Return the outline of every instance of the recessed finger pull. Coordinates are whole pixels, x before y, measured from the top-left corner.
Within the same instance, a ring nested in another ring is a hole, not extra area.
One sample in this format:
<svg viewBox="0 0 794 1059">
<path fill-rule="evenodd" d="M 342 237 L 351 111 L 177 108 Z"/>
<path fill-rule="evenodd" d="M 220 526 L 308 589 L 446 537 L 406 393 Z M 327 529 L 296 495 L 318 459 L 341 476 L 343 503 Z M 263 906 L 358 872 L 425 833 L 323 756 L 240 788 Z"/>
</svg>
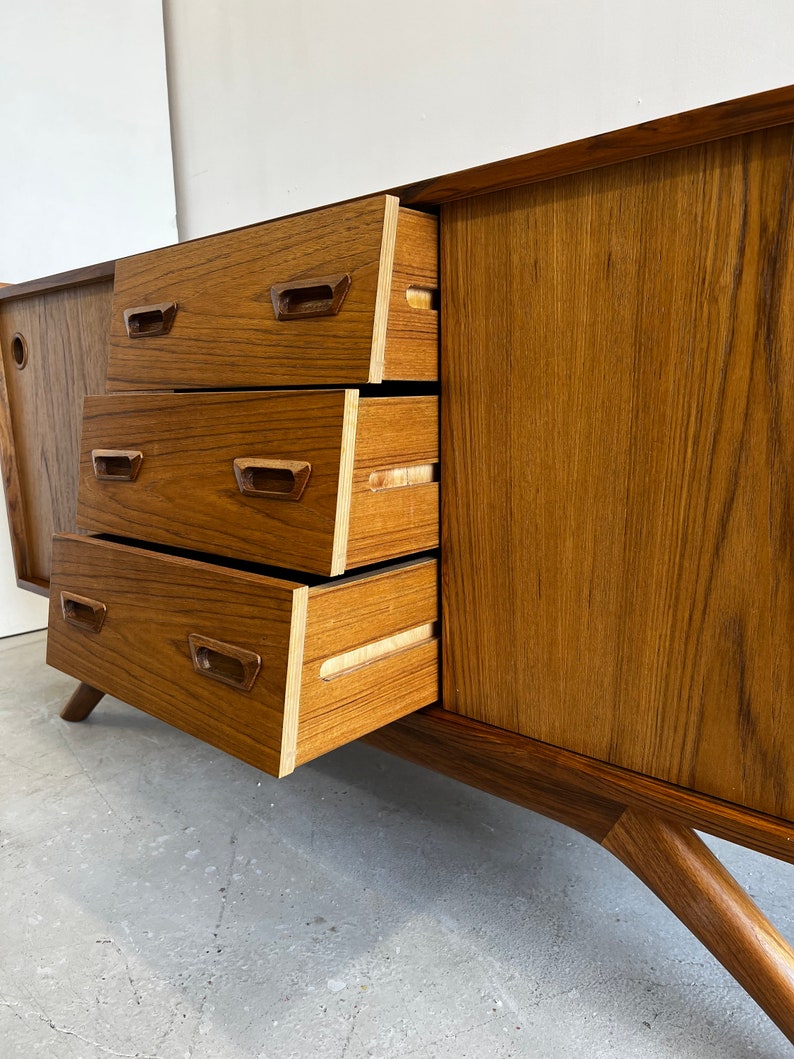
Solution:
<svg viewBox="0 0 794 1059">
<path fill-rule="evenodd" d="M 63 620 L 75 627 L 97 633 L 101 630 L 106 616 L 107 608 L 105 604 L 99 601 L 63 590 L 60 595 L 61 608 Z"/>
<path fill-rule="evenodd" d="M 267 499 L 299 501 L 311 474 L 311 464 L 304 461 L 271 459 L 267 458 L 239 458 L 234 460 L 234 471 L 238 486 L 243 495 Z"/>
<path fill-rule="evenodd" d="M 244 691 L 251 691 L 261 666 L 261 656 L 254 652 L 232 644 L 197 634 L 189 634 L 188 639 L 194 671 L 198 674 Z"/>
<path fill-rule="evenodd" d="M 143 459 L 143 453 L 138 450 L 126 450 L 96 449 L 91 452 L 92 463 L 95 477 L 102 481 L 133 481 L 137 478 Z"/>
<path fill-rule="evenodd" d="M 151 305 L 135 307 L 125 310 L 123 314 L 126 331 L 129 338 L 144 338 L 167 334 L 171 328 L 178 308 L 177 303 L 173 301 Z"/>
<path fill-rule="evenodd" d="M 337 315 L 351 286 L 351 278 L 347 273 L 335 275 L 296 280 L 273 285 L 271 289 L 271 298 L 275 315 L 277 320 L 293 320 Z"/>
</svg>

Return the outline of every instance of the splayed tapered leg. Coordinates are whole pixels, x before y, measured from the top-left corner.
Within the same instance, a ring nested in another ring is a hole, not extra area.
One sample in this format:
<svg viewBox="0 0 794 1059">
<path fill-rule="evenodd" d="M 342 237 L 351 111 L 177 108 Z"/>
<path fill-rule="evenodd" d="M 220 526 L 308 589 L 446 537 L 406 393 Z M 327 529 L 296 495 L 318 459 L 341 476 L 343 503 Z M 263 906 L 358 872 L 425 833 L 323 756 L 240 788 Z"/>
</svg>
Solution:
<svg viewBox="0 0 794 1059">
<path fill-rule="evenodd" d="M 61 718 L 70 722 L 79 722 L 85 720 L 104 696 L 104 693 L 84 683 L 80 683 L 60 713 Z"/>
</svg>

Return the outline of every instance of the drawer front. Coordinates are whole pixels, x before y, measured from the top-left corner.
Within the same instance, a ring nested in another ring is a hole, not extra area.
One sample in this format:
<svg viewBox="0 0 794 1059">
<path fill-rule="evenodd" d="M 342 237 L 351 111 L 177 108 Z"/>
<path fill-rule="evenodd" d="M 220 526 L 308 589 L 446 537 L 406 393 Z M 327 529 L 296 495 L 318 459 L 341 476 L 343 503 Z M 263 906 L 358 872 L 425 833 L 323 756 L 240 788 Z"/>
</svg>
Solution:
<svg viewBox="0 0 794 1059">
<path fill-rule="evenodd" d="M 438 403 L 435 397 L 359 399 L 357 390 L 342 391 L 211 394 L 118 395 L 86 398 L 84 408 L 78 523 L 82 528 L 325 575 L 435 547 L 438 542 Z"/>
<path fill-rule="evenodd" d="M 274 775 L 284 775 L 300 764 L 436 700 L 438 692 L 437 563 L 430 559 L 386 569 L 373 576 L 312 586 L 91 538 L 64 535 L 55 537 L 47 660 L 52 665 Z"/>
<path fill-rule="evenodd" d="M 198 389 L 324 384 L 358 384 L 393 379 L 437 379 L 438 313 L 432 305 L 437 282 L 437 223 L 434 217 L 400 208 L 396 197 L 382 196 L 214 236 L 118 261 L 115 278 L 107 390 Z"/>
</svg>

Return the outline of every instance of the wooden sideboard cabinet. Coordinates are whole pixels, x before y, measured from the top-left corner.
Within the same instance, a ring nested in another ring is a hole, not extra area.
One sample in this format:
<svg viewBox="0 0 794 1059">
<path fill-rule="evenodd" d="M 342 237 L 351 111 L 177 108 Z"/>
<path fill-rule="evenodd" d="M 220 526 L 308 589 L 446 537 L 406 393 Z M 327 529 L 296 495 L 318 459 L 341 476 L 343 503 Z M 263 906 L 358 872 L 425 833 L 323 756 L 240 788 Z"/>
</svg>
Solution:
<svg viewBox="0 0 794 1059">
<path fill-rule="evenodd" d="M 50 656 L 83 680 L 62 716 L 81 721 L 108 690 L 108 665 L 84 628 L 105 621 L 101 596 L 133 598 L 139 563 L 160 564 L 159 584 L 204 576 L 201 560 L 172 552 L 180 546 L 334 575 L 354 566 L 434 546 L 432 517 L 406 502 L 355 522 L 356 491 L 392 487 L 434 506 L 441 465 L 441 696 L 433 707 L 438 678 L 432 556 L 377 576 L 411 581 L 411 599 L 394 593 L 386 609 L 405 611 L 370 637 L 411 676 L 367 682 L 385 653 L 362 642 L 310 654 L 321 674 L 354 673 L 361 689 L 345 700 L 346 723 L 335 728 L 336 706 L 326 698 L 316 711 L 295 696 L 295 609 L 308 592 L 331 624 L 370 615 L 358 581 L 268 584 L 267 606 L 281 622 L 281 683 L 267 750 L 278 773 L 364 732 L 367 742 L 561 821 L 603 845 L 650 887 L 708 947 L 794 1043 L 794 953 L 700 840 L 696 828 L 794 862 L 794 537 L 792 526 L 794 467 L 794 87 L 786 87 L 398 189 L 384 209 L 374 199 L 333 208 L 369 232 L 348 269 L 329 260 L 300 265 L 302 218 L 280 220 L 272 230 L 295 275 L 252 281 L 245 267 L 268 240 L 268 226 L 214 238 L 230 284 L 213 289 L 202 269 L 201 241 L 118 264 L 110 327 L 110 391 L 335 384 L 370 388 L 353 399 L 366 418 L 382 401 L 427 400 L 431 393 L 375 396 L 383 379 L 432 380 L 429 329 L 436 282 L 427 232 L 439 224 L 441 268 L 441 450 L 434 449 L 431 422 L 409 456 L 373 457 L 377 444 L 365 440 L 361 474 L 350 456 L 351 523 L 327 521 L 324 538 L 275 514 L 272 540 L 230 543 L 223 517 L 180 511 L 177 529 L 163 530 L 186 471 L 172 461 L 168 485 L 146 487 L 128 506 L 121 491 L 161 457 L 146 450 L 169 396 L 113 394 L 87 400 L 81 471 L 82 528 L 160 543 L 160 552 L 130 551 L 115 570 L 112 540 L 60 537 Z M 17 348 L 3 315 L 5 387 L 4 474 L 21 580 L 34 521 L 41 572 L 49 569 L 41 536 L 64 528 L 27 500 L 36 477 L 19 415 Z M 249 707 L 233 739 L 170 697 L 168 660 L 140 705 L 242 756 L 240 742 L 261 740 L 261 714 Z M 276 340 L 278 313 L 333 302 L 355 270 L 356 339 L 346 361 L 341 315 L 325 321 L 330 345 L 316 344 L 299 322 L 295 342 Z M 201 638 L 191 646 L 195 672 L 240 688 L 263 658 L 248 641 L 231 653 Z M 100 555 L 103 582 L 82 593 L 60 575 L 90 549 Z M 241 420 L 225 396 L 208 395 L 203 417 L 221 439 Z M 226 609 L 235 577 L 257 599 L 256 571 L 213 573 L 212 590 Z M 294 453 L 266 489 L 298 490 L 306 458 Z M 324 456 L 341 494 L 345 411 Z M 169 447 L 191 455 L 195 430 L 170 416 Z M 49 437 L 68 430 L 37 404 Z M 129 669 L 120 694 L 135 701 L 138 677 Z M 26 292 L 0 290 L 2 313 Z M 325 247 L 327 213 L 313 214 Z M 384 259 L 395 262 L 389 282 L 378 270 Z M 74 392 L 64 384 L 64 399 L 74 420 Z M 75 485 L 67 474 L 62 485 L 73 505 Z M 188 635 L 172 636 L 188 659 Z M 271 304 L 264 334 L 258 310 Z M 239 401 L 284 401 L 260 394 Z"/>
</svg>

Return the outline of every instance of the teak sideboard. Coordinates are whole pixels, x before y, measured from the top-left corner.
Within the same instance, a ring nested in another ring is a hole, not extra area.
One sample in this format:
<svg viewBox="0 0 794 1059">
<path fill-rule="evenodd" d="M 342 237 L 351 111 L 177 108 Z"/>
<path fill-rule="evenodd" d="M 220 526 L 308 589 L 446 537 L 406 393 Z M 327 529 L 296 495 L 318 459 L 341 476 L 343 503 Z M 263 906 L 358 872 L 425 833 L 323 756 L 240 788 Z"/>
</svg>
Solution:
<svg viewBox="0 0 794 1059">
<path fill-rule="evenodd" d="M 0 441 L 18 581 L 51 595 L 48 660 L 81 680 L 62 717 L 82 721 L 108 691 L 276 775 L 356 737 L 560 821 L 602 844 L 653 890 L 706 945 L 794 1043 L 794 953 L 694 832 L 696 828 L 791 862 L 794 841 L 794 87 L 786 87 L 402 188 L 391 193 L 0 290 L 0 329 L 4 374 Z"/>
</svg>

